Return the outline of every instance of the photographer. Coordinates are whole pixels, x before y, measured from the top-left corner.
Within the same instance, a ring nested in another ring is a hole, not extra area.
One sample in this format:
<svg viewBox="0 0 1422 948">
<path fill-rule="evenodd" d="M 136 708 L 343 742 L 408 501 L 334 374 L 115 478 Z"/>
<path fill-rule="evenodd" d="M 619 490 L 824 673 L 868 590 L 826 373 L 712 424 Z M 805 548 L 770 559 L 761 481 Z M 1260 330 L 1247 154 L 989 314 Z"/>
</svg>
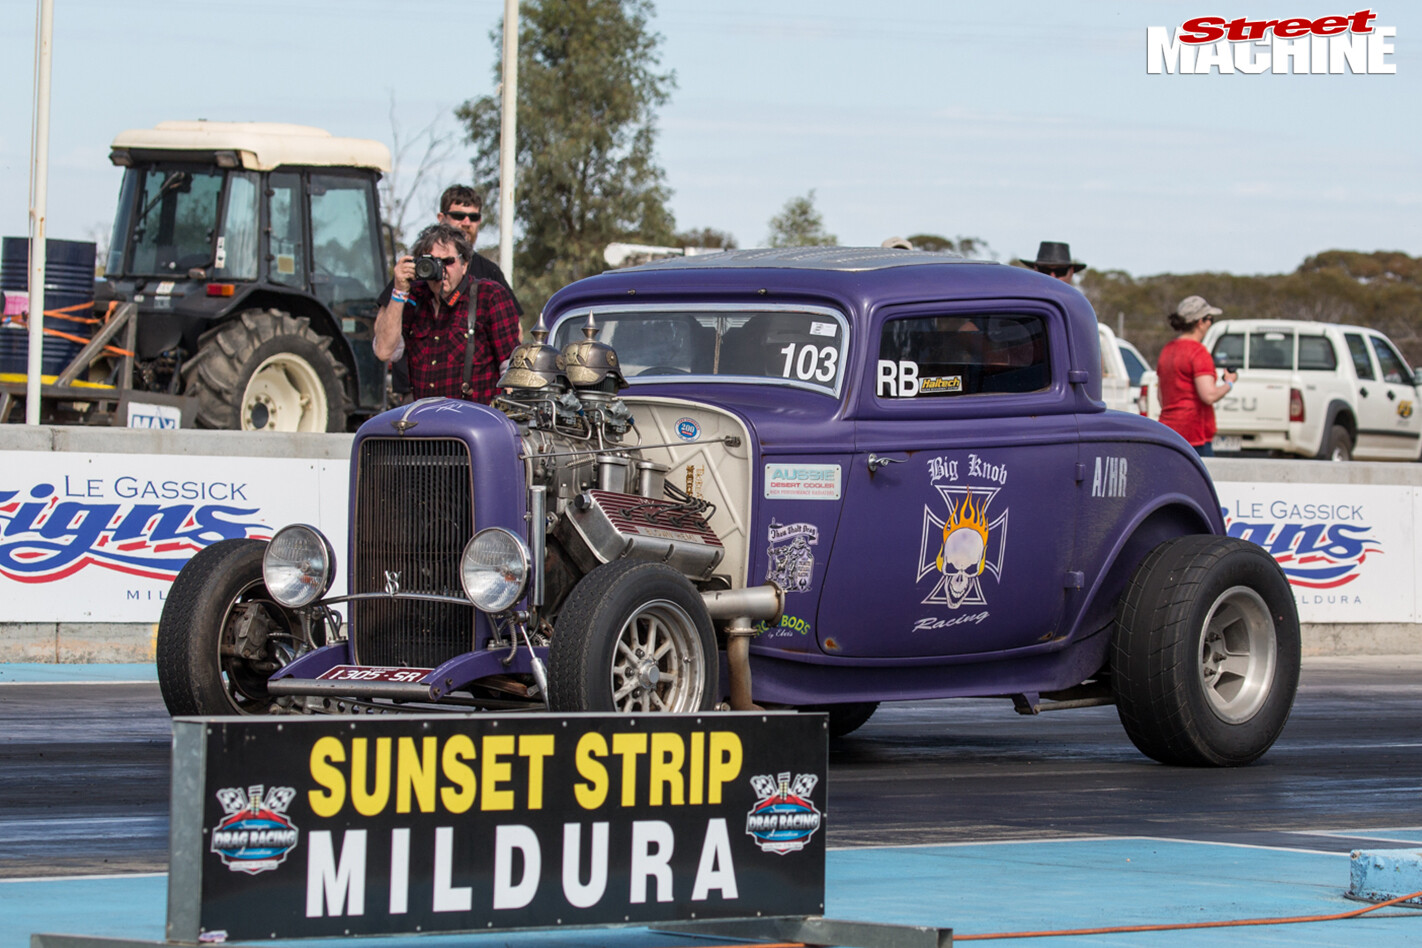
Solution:
<svg viewBox="0 0 1422 948">
<path fill-rule="evenodd" d="M 401 257 L 394 269 L 392 294 L 375 319 L 373 347 L 377 359 L 392 360 L 406 354 L 413 397 L 443 396 L 487 403 L 494 398 L 501 365 L 519 343 L 520 328 L 517 310 L 509 292 L 500 283 L 475 278 L 468 269 L 474 250 L 462 231 L 447 224 L 435 224 L 421 232 L 409 256 Z"/>
</svg>

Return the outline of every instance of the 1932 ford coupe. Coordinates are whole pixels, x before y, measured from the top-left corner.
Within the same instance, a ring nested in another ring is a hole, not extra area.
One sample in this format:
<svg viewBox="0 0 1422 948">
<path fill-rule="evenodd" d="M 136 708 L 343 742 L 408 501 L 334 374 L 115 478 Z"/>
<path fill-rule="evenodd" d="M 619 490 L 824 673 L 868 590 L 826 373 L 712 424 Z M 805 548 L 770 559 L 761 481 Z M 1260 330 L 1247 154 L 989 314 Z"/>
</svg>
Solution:
<svg viewBox="0 0 1422 948">
<path fill-rule="evenodd" d="M 548 328 L 514 354 L 494 406 L 431 398 L 373 417 L 356 434 L 351 457 L 348 594 L 330 596 L 337 557 L 315 528 L 294 524 L 267 541 L 227 540 L 202 550 L 180 574 L 166 602 L 158 637 L 159 682 L 173 714 L 420 710 L 689 711 L 790 706 L 828 711 L 832 734 L 853 731 L 885 700 L 1002 695 L 1022 713 L 1114 702 L 1130 739 L 1148 756 L 1172 764 L 1240 765 L 1260 757 L 1278 737 L 1291 708 L 1299 675 L 1299 620 L 1286 578 L 1263 548 L 1225 536 L 1218 501 L 1204 465 L 1182 438 L 1150 419 L 1103 409 L 1095 313 L 1079 291 L 1025 269 L 916 251 L 818 248 L 729 252 L 613 271 L 566 286 L 545 308 Z"/>
</svg>

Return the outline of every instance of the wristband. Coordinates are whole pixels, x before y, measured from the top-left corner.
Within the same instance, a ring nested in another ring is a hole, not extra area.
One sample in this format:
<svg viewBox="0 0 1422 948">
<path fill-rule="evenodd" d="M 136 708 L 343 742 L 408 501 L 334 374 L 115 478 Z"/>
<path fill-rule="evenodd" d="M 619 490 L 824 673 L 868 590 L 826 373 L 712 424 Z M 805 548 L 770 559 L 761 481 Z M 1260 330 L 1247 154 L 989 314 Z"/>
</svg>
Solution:
<svg viewBox="0 0 1422 948">
<path fill-rule="evenodd" d="M 390 301 L 400 303 L 401 305 L 408 303 L 410 298 L 408 294 L 397 290 L 393 290 L 390 295 Z"/>
</svg>

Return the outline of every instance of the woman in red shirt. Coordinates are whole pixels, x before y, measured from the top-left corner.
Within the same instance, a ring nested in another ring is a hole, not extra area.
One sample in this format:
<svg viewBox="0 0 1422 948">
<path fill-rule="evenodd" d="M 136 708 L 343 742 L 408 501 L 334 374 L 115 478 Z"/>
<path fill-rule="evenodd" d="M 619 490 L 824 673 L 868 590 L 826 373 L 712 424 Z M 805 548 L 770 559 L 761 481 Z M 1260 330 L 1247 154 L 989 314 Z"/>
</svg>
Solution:
<svg viewBox="0 0 1422 948">
<path fill-rule="evenodd" d="M 1184 298 L 1169 318 L 1171 327 L 1180 334 L 1161 350 L 1157 368 L 1162 409 L 1159 420 L 1182 435 L 1202 457 L 1213 456 L 1212 442 L 1216 429 L 1213 405 L 1232 389 L 1236 374 L 1226 369 L 1223 382 L 1216 382 L 1214 361 L 1201 342 L 1220 309 L 1210 306 L 1202 297 L 1195 295 Z"/>
</svg>

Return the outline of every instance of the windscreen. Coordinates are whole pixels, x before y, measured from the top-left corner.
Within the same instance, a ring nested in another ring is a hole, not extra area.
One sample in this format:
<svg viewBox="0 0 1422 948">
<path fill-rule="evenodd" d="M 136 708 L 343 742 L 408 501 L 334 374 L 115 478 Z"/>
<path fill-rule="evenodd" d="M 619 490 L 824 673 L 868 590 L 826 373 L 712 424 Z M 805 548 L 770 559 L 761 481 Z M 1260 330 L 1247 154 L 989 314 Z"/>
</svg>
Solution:
<svg viewBox="0 0 1422 948">
<path fill-rule="evenodd" d="M 843 319 L 827 311 L 777 310 L 649 310 L 596 312 L 594 319 L 599 329 L 598 339 L 616 349 L 624 376 L 634 382 L 655 380 L 670 381 L 684 376 L 753 378 L 779 381 L 833 392 L 837 391 L 842 371 L 845 336 Z M 550 341 L 559 348 L 582 338 L 585 313 L 560 320 Z"/>
<path fill-rule="evenodd" d="M 125 182 L 124 195 L 131 196 L 132 204 L 120 210 L 120 221 L 127 214 L 132 223 L 127 229 L 128 262 L 123 272 L 134 275 L 162 275 L 185 274 L 189 268 L 211 266 L 214 262 L 214 245 L 223 175 L 219 169 L 163 164 L 127 171 L 133 183 Z"/>
</svg>

